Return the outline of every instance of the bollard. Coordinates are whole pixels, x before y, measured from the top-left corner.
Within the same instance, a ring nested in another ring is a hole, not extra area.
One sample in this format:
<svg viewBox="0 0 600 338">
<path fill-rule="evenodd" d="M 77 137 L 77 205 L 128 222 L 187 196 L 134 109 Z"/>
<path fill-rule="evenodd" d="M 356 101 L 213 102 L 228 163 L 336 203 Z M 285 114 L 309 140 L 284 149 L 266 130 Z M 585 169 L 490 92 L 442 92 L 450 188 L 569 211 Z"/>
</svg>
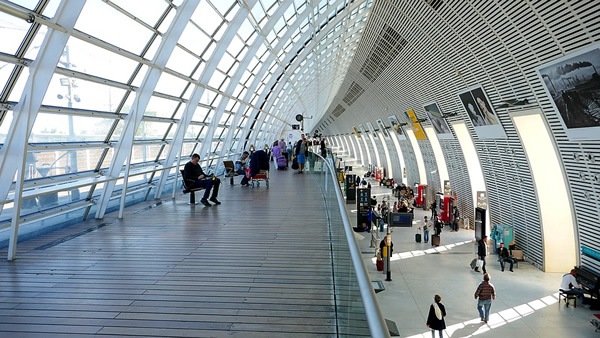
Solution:
<svg viewBox="0 0 600 338">
<path fill-rule="evenodd" d="M 391 265 L 390 267 L 391 261 L 391 246 L 392 240 L 391 233 L 388 226 L 388 231 L 386 237 L 386 244 L 385 248 L 387 249 L 387 253 L 389 253 L 386 258 L 387 263 L 386 274 L 386 281 L 392 281 L 391 276 Z"/>
<path fill-rule="evenodd" d="M 384 274 L 386 273 L 388 269 L 387 268 L 388 264 L 387 255 L 387 246 L 384 246 L 382 250 L 382 254 L 383 268 L 382 270 Z"/>
</svg>

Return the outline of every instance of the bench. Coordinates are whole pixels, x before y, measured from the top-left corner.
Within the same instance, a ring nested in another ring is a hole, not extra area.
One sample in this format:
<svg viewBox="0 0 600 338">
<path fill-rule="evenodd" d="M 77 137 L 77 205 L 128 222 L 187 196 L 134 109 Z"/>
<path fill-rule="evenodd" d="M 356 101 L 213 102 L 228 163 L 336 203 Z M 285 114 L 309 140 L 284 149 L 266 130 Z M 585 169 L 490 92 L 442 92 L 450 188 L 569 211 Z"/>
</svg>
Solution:
<svg viewBox="0 0 600 338">
<path fill-rule="evenodd" d="M 518 268 L 518 265 L 520 261 L 525 261 L 524 259 L 524 255 L 523 250 L 512 249 L 510 252 L 511 258 L 513 259 L 515 267 Z"/>
<path fill-rule="evenodd" d="M 186 180 L 184 174 L 184 170 L 180 170 L 181 175 L 184 189 L 183 192 L 184 194 L 189 193 L 190 193 L 190 199 L 188 204 L 194 205 L 198 203 L 195 200 L 195 191 L 204 190 L 204 188 L 202 187 L 195 187 L 191 186 L 196 182 L 192 180 Z"/>
<path fill-rule="evenodd" d="M 569 301 L 572 300 L 573 300 L 574 308 L 576 308 L 577 299 L 577 295 L 571 294 L 567 294 L 566 291 L 568 290 L 559 289 L 558 299 L 559 309 L 560 307 L 561 302 L 564 298 L 565 304 L 566 302 L 566 307 L 569 307 Z"/>
</svg>

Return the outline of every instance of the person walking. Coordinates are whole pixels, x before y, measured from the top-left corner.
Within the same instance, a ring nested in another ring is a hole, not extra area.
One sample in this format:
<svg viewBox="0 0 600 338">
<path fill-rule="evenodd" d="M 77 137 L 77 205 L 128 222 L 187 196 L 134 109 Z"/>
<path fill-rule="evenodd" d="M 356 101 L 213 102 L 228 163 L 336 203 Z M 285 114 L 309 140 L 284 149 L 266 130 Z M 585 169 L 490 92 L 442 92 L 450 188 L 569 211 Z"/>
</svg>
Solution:
<svg viewBox="0 0 600 338">
<path fill-rule="evenodd" d="M 481 264 L 482 271 L 485 275 L 486 271 L 486 266 L 487 246 L 487 236 L 483 236 L 481 240 L 477 242 L 477 249 L 478 259 L 482 261 L 482 266 Z M 478 269 L 475 271 L 479 272 Z"/>
<path fill-rule="evenodd" d="M 431 330 L 432 334 L 432 338 L 435 338 L 435 331 L 439 331 L 439 337 L 443 338 L 443 330 L 446 329 L 446 326 L 444 318 L 446 315 L 446 311 L 444 306 L 441 302 L 441 296 L 436 294 L 434 297 L 434 303 L 430 305 L 429 313 L 426 324 Z"/>
<path fill-rule="evenodd" d="M 296 143 L 295 150 L 295 154 L 299 168 L 297 173 L 302 173 L 304 172 L 304 168 L 306 161 L 306 157 L 308 153 L 308 145 L 307 140 L 304 134 L 302 134 L 300 140 Z"/>
<path fill-rule="evenodd" d="M 492 302 L 496 297 L 495 291 L 495 287 L 489 282 L 490 276 L 487 272 L 483 276 L 483 281 L 479 285 L 474 294 L 475 299 L 478 299 L 477 307 L 481 320 L 487 323 L 489 319 L 489 315 Z"/>
</svg>

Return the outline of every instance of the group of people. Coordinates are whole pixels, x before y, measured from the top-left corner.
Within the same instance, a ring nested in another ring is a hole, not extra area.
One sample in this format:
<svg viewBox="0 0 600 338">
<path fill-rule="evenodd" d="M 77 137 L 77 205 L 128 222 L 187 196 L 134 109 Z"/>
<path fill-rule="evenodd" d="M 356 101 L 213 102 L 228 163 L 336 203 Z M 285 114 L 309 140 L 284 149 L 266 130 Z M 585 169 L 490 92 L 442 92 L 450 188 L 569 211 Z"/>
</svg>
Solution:
<svg viewBox="0 0 600 338">
<path fill-rule="evenodd" d="M 426 216 L 424 216 L 422 229 L 423 231 L 423 237 L 424 243 L 428 243 L 429 241 L 429 236 L 430 230 L 433 230 L 435 236 L 440 236 L 441 232 L 442 232 L 443 224 L 440 222 L 436 220 L 433 221 Z"/>
<path fill-rule="evenodd" d="M 296 172 L 300 174 L 304 173 L 308 160 L 309 170 L 314 167 L 315 163 L 317 160 L 316 156 L 310 152 L 314 146 L 319 146 L 319 152 L 322 157 L 326 157 L 326 139 L 323 138 L 319 139 L 316 138 L 312 139 L 308 139 L 305 134 L 301 134 L 301 138 L 297 141 L 293 147 L 292 168 L 293 169 L 298 171 Z"/>
<path fill-rule="evenodd" d="M 451 232 L 457 232 L 459 229 L 459 225 L 460 213 L 458 208 L 454 205 L 452 208 L 452 219 L 449 225 L 450 225 L 451 229 Z M 431 212 L 431 218 L 437 221 L 435 222 L 440 221 L 437 209 L 437 203 L 434 199 L 431 204 L 430 206 Z"/>
<path fill-rule="evenodd" d="M 474 269 L 476 272 L 480 272 L 480 268 L 484 274 L 487 273 L 486 266 L 486 258 L 488 255 L 488 237 L 484 236 L 479 240 L 477 242 L 477 258 L 478 262 Z M 513 268 L 514 264 L 514 260 L 511 256 L 508 250 L 504 245 L 504 243 L 500 243 L 498 250 L 497 248 L 498 260 L 503 273 L 505 269 L 505 263 L 509 263 L 509 271 L 514 272 Z"/>
<path fill-rule="evenodd" d="M 271 147 L 265 145 L 264 149 L 256 150 L 251 146 L 249 151 L 244 151 L 235 163 L 235 173 L 242 176 L 240 184 L 247 187 L 249 183 L 249 178 L 247 174 L 247 169 L 250 168 L 250 177 L 253 177 L 262 170 L 268 170 L 270 157 L 276 161 L 281 158 L 286 157 L 286 165 L 291 156 L 297 160 L 299 167 L 299 173 L 302 173 L 308 156 L 310 147 L 315 141 L 309 141 L 303 133 L 300 140 L 294 145 L 290 142 L 286 145 L 284 139 L 276 140 Z M 190 182 L 192 188 L 204 188 L 204 194 L 200 202 L 206 206 L 219 205 L 218 194 L 221 181 L 217 176 L 206 174 L 203 170 L 199 163 L 201 157 L 197 154 L 193 154 L 190 161 L 184 165 L 184 179 Z M 322 156 L 325 157 L 326 153 L 325 148 L 326 144 L 324 138 L 319 141 Z"/>
</svg>

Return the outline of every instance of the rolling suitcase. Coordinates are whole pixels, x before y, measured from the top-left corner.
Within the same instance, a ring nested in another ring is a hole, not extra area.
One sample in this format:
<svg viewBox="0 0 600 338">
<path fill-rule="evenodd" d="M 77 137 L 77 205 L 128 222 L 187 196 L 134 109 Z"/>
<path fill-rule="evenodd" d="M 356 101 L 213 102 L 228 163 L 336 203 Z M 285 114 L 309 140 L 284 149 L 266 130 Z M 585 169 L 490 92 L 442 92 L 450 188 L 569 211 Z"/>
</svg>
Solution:
<svg viewBox="0 0 600 338">
<path fill-rule="evenodd" d="M 432 246 L 439 246 L 440 244 L 440 236 L 438 235 L 432 235 L 431 240 Z"/>
<path fill-rule="evenodd" d="M 384 263 L 382 259 L 377 259 L 376 264 L 377 271 L 383 271 L 384 267 Z"/>
<path fill-rule="evenodd" d="M 415 240 L 417 243 L 421 243 L 421 235 L 422 234 L 418 233 L 416 234 L 415 235 Z"/>
</svg>

